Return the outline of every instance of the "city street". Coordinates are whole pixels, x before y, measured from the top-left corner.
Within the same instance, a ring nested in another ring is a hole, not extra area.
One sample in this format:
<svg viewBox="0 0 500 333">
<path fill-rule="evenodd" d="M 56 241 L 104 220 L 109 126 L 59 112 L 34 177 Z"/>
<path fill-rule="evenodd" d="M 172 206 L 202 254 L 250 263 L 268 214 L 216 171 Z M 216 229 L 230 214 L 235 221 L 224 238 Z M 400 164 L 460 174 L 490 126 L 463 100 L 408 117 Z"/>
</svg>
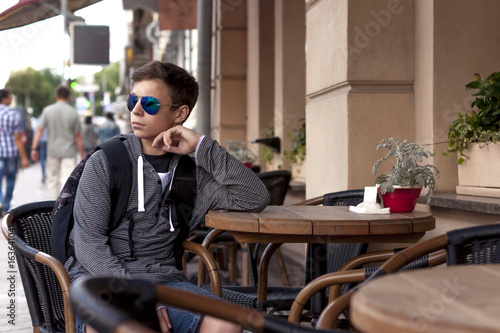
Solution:
<svg viewBox="0 0 500 333">
<path fill-rule="evenodd" d="M 32 326 L 19 272 L 16 262 L 9 261 L 9 246 L 3 235 L 0 238 L 0 329 L 0 333 L 32 332 Z M 12 202 L 10 206 L 15 207 L 29 202 L 47 200 L 47 186 L 41 182 L 41 171 L 40 164 L 36 163 L 25 169 L 19 171 L 18 174 Z"/>
</svg>

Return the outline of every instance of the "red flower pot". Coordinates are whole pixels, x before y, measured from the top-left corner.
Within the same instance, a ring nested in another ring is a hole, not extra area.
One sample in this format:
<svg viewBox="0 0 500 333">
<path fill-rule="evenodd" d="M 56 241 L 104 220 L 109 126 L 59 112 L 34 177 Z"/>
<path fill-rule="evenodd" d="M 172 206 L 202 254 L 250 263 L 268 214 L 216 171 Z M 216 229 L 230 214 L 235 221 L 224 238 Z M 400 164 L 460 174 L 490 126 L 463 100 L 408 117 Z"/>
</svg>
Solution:
<svg viewBox="0 0 500 333">
<path fill-rule="evenodd" d="M 390 208 L 390 212 L 397 213 L 408 213 L 413 211 L 414 209 L 422 189 L 421 187 L 395 187 L 393 192 L 388 191 L 384 194 L 380 194 L 380 188 L 377 189 L 382 199 L 383 205 Z"/>
</svg>

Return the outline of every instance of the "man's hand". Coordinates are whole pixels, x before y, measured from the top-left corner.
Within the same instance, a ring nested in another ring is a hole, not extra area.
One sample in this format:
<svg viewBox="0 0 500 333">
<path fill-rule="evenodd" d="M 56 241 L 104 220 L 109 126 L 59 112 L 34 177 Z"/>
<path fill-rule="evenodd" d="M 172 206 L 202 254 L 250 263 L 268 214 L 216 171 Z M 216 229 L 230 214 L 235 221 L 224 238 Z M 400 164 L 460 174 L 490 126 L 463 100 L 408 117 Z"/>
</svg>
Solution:
<svg viewBox="0 0 500 333">
<path fill-rule="evenodd" d="M 161 147 L 164 151 L 178 154 L 183 155 L 187 155 L 195 151 L 197 145 L 202 135 L 198 133 L 179 125 L 171 128 L 168 130 L 160 133 L 154 140 L 152 146 L 155 147 Z"/>
<path fill-rule="evenodd" d="M 22 168 L 26 168 L 29 167 L 30 163 L 27 157 L 22 157 L 21 160 L 21 166 Z"/>
<path fill-rule="evenodd" d="M 166 307 L 162 307 L 156 310 L 157 314 L 158 317 L 161 330 L 162 333 L 169 333 L 172 328 L 170 321 L 168 316 Z"/>
<path fill-rule="evenodd" d="M 34 162 L 38 161 L 39 157 L 39 153 L 38 151 L 33 149 L 32 151 L 31 149 L 31 158 Z"/>
</svg>

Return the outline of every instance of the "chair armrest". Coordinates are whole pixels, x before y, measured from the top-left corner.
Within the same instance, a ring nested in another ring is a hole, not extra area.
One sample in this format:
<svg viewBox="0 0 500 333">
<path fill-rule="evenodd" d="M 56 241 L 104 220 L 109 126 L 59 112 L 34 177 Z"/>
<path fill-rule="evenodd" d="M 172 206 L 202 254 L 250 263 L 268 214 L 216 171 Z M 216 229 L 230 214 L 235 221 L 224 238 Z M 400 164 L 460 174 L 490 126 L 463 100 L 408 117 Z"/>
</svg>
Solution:
<svg viewBox="0 0 500 333">
<path fill-rule="evenodd" d="M 222 293 L 222 289 L 220 277 L 218 267 L 214 259 L 210 253 L 206 248 L 199 244 L 185 240 L 182 243 L 185 250 L 192 252 L 199 255 L 200 259 L 200 263 L 203 262 L 203 273 L 206 267 L 208 268 L 211 282 L 212 293 L 220 297 L 221 297 Z M 201 271 L 198 272 L 201 274 Z M 197 281 L 200 282 L 200 280 Z"/>
<path fill-rule="evenodd" d="M 394 255 L 383 264 L 378 271 L 365 280 L 364 282 L 345 294 L 335 299 L 330 303 L 326 307 L 321 314 L 317 324 L 317 329 L 327 329 L 336 326 L 339 315 L 349 307 L 350 300 L 358 288 L 374 279 L 397 271 L 410 262 L 426 254 L 431 254 L 432 265 L 436 265 L 445 262 L 445 253 L 443 249 L 447 246 L 448 242 L 446 234 L 438 236 L 434 237 L 413 245 Z"/>
<path fill-rule="evenodd" d="M 321 313 L 317 323 L 316 328 L 319 329 L 327 330 L 337 326 L 338 318 L 339 314 L 348 308 L 350 301 L 352 297 L 356 291 L 356 289 L 353 289 L 345 294 L 337 298 L 327 305 Z"/>
<path fill-rule="evenodd" d="M 69 296 L 70 284 L 71 283 L 68 274 L 60 261 L 54 257 L 42 251 L 33 248 L 27 245 L 23 240 L 18 237 L 14 237 L 14 243 L 17 251 L 22 254 L 22 256 L 32 259 L 41 264 L 50 268 L 54 273 L 57 279 L 63 296 L 65 319 L 65 327 L 67 332 L 71 333 L 75 333 L 75 320 L 73 312 L 70 306 Z"/>
<path fill-rule="evenodd" d="M 10 214 L 6 214 L 2 219 L 1 225 L 3 236 L 4 234 L 5 239 L 9 242 L 11 241 L 14 235 L 11 231 L 13 216 Z"/>
<path fill-rule="evenodd" d="M 214 230 L 210 231 L 203 241 L 201 245 L 204 248 L 208 250 L 209 249 L 211 245 L 218 236 L 225 232 L 225 230 L 219 229 L 212 229 Z M 206 277 L 205 267 L 207 267 L 205 263 L 201 260 L 200 260 L 198 265 L 198 285 L 205 283 Z"/>
<path fill-rule="evenodd" d="M 281 318 L 274 316 L 225 301 L 208 298 L 206 296 L 194 294 L 187 291 L 175 289 L 171 287 L 161 285 L 157 285 L 157 296 L 162 304 L 170 305 L 178 308 L 185 309 L 231 322 L 240 325 L 244 328 L 253 332 L 294 333 L 307 333 L 318 332 L 318 330 L 293 324 L 285 321 Z"/>
<path fill-rule="evenodd" d="M 365 281 L 365 273 L 364 269 L 358 269 L 356 270 L 352 270 L 341 272 L 335 272 L 323 275 L 315 279 L 307 284 L 297 296 L 294 301 L 290 310 L 289 316 L 288 318 L 289 322 L 299 323 L 304 308 L 308 303 L 314 294 L 330 286 L 337 285 L 341 285 L 345 283 L 353 283 Z"/>
</svg>

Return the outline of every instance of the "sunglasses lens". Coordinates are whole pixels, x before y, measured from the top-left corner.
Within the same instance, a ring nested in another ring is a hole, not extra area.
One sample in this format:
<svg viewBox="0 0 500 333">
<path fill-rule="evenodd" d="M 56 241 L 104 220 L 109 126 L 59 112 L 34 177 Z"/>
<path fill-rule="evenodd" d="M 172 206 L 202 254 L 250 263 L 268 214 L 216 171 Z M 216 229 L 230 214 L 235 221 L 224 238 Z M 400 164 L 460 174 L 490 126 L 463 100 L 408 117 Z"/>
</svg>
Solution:
<svg viewBox="0 0 500 333">
<path fill-rule="evenodd" d="M 127 98 L 127 108 L 131 113 L 137 103 L 138 99 L 139 98 L 135 95 L 129 94 Z"/>
<path fill-rule="evenodd" d="M 153 97 L 146 96 L 141 98 L 141 106 L 143 107 L 144 111 L 151 115 L 153 115 L 157 113 L 159 108 L 159 101 L 154 97 Z"/>
</svg>

